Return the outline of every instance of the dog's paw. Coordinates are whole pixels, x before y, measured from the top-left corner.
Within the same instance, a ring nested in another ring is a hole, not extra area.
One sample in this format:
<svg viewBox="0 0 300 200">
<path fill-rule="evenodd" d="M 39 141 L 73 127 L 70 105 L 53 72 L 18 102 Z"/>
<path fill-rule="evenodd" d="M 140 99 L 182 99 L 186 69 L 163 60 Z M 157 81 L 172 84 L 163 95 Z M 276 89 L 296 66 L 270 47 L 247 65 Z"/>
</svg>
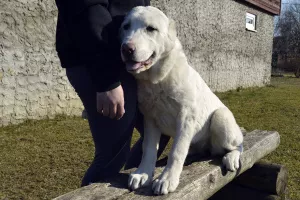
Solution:
<svg viewBox="0 0 300 200">
<path fill-rule="evenodd" d="M 239 169 L 240 152 L 238 150 L 234 150 L 228 153 L 224 156 L 222 161 L 225 166 L 227 170 L 231 171 L 235 171 Z"/>
<path fill-rule="evenodd" d="M 177 187 L 179 183 L 179 176 L 175 175 L 171 173 L 166 172 L 166 173 L 161 174 L 160 177 L 155 180 L 152 186 L 152 191 L 153 189 L 154 194 L 160 195 L 164 195 L 169 193 L 170 192 L 174 192 Z"/>
<path fill-rule="evenodd" d="M 149 185 L 151 181 L 152 177 L 153 176 L 148 173 L 140 173 L 136 171 L 136 172 L 131 173 L 129 177 L 128 184 L 129 189 L 134 190 L 135 190 L 142 187 Z"/>
</svg>

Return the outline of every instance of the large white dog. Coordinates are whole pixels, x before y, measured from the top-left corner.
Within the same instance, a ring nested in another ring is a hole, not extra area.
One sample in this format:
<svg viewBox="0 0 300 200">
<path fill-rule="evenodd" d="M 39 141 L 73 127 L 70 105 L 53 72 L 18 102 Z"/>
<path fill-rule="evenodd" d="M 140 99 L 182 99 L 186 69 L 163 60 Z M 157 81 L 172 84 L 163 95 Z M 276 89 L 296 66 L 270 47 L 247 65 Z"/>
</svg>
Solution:
<svg viewBox="0 0 300 200">
<path fill-rule="evenodd" d="M 122 58 L 126 65 L 126 69 L 135 76 L 138 82 L 138 95 L 139 107 L 145 118 L 145 133 L 143 145 L 143 158 L 137 170 L 130 175 L 129 182 L 129 188 L 134 190 L 152 182 L 153 174 L 157 157 L 158 144 L 162 133 L 174 137 L 174 142 L 168 157 L 168 162 L 163 172 L 154 182 L 152 187 L 155 194 L 166 194 L 173 191 L 177 188 L 185 159 L 189 151 L 194 153 L 209 150 L 214 155 L 224 155 L 223 163 L 229 170 L 234 171 L 239 168 L 240 148 L 243 141 L 243 135 L 231 112 L 209 88 L 200 76 L 188 63 L 180 42 L 177 37 L 174 22 L 158 9 L 150 7 L 135 7 L 126 17 L 121 27 L 120 34 L 122 43 L 121 50 Z"/>
</svg>

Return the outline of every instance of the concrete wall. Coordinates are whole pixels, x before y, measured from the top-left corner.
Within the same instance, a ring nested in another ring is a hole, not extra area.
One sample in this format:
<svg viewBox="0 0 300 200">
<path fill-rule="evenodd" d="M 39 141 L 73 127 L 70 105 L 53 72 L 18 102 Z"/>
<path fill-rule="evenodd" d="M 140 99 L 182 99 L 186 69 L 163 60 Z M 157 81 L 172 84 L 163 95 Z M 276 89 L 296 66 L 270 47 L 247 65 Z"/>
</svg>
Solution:
<svg viewBox="0 0 300 200">
<path fill-rule="evenodd" d="M 38 119 L 46 117 L 52 117 L 58 114 L 80 115 L 82 110 L 82 105 L 65 76 L 65 72 L 61 67 L 54 48 L 55 36 L 55 28 L 57 11 L 53 0 L 0 0 L 0 126 L 12 123 L 19 123 L 26 119 Z M 177 22 L 178 33 L 191 64 L 197 69 L 213 90 L 223 91 L 240 87 L 261 86 L 270 81 L 271 61 L 271 53 L 273 29 L 273 16 L 252 9 L 233 0 L 152 0 L 152 5 L 158 6 Z M 258 15 L 258 29 L 257 33 L 245 31 L 245 11 L 250 11 Z"/>
<path fill-rule="evenodd" d="M 40 119 L 46 117 L 52 117 L 58 114 L 80 114 L 82 110 L 81 104 L 72 88 L 69 84 L 64 71 L 61 67 L 54 48 L 56 21 L 57 12 L 54 0 L 1 0 L 0 3 L 0 125 L 14 124 L 21 122 L 25 119 Z"/>
<path fill-rule="evenodd" d="M 260 11 L 247 4 L 241 4 L 242 1 L 224 0 L 151 0 L 152 5 L 157 6 L 177 22 L 177 28 L 179 37 L 182 43 L 191 65 L 197 70 L 213 90 L 224 91 L 240 87 L 261 86 L 270 82 L 272 45 L 273 35 L 273 16 Z M 258 18 L 257 27 L 257 32 L 250 32 L 245 30 L 245 18 L 246 12 L 256 14 Z"/>
</svg>

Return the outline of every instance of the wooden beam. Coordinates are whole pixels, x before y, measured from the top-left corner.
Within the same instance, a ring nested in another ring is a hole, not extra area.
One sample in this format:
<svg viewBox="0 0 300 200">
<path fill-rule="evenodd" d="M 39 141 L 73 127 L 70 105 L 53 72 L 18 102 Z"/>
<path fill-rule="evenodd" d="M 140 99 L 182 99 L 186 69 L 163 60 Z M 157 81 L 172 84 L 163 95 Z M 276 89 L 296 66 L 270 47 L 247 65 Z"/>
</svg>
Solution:
<svg viewBox="0 0 300 200">
<path fill-rule="evenodd" d="M 269 12 L 276 15 L 279 15 L 281 10 L 281 0 L 245 0 L 248 2 Z"/>
<path fill-rule="evenodd" d="M 122 173 L 114 180 L 109 181 L 106 183 L 100 183 L 92 184 L 56 198 L 55 200 L 115 200 L 119 199 L 144 200 L 148 200 L 152 199 L 163 200 L 167 199 L 170 200 L 190 200 L 194 199 L 201 200 L 207 199 L 240 174 L 250 168 L 259 160 L 277 148 L 280 142 L 280 135 L 276 132 L 255 130 L 245 135 L 244 140 L 244 151 L 241 156 L 241 168 L 236 172 L 227 172 L 221 164 L 221 158 L 206 159 L 196 162 L 192 162 L 192 164 L 185 166 L 180 179 L 180 183 L 176 191 L 164 196 L 154 196 L 152 191 L 151 186 L 137 190 L 138 191 L 130 192 L 127 188 L 127 181 L 129 170 Z M 156 178 L 162 171 L 164 167 L 157 167 L 155 173 Z"/>
<path fill-rule="evenodd" d="M 236 184 L 231 183 L 227 185 L 215 194 L 210 198 L 207 200 L 284 200 L 284 199 L 277 195 L 273 195 L 269 193 L 257 190 L 250 188 L 244 187 L 240 185 L 236 185 Z"/>
<path fill-rule="evenodd" d="M 233 182 L 233 183 L 237 184 L 262 191 L 281 196 L 286 190 L 288 182 L 288 175 L 286 167 L 281 165 L 268 163 L 266 162 L 260 162 L 255 164 L 252 168 L 248 170 L 240 176 L 236 178 Z"/>
</svg>

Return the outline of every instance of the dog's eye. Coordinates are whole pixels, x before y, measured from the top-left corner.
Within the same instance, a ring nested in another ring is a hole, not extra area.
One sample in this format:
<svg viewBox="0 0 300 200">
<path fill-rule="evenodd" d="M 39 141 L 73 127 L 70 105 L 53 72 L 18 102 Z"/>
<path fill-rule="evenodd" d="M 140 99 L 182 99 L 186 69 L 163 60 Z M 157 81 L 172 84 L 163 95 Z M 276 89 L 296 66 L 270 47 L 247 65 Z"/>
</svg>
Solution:
<svg viewBox="0 0 300 200">
<path fill-rule="evenodd" d="M 130 24 L 128 23 L 124 25 L 123 28 L 124 30 L 128 30 L 130 28 Z"/>
<path fill-rule="evenodd" d="M 158 30 L 157 29 L 151 26 L 149 26 L 145 29 L 149 32 L 153 32 Z"/>
</svg>

